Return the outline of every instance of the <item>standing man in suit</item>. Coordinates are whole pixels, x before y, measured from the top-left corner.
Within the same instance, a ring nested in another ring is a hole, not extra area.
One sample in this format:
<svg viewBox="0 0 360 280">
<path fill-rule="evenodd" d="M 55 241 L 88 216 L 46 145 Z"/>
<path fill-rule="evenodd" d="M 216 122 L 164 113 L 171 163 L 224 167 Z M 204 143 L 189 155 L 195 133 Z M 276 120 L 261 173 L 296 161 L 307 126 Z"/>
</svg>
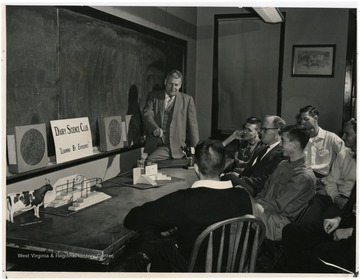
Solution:
<svg viewBox="0 0 360 280">
<path fill-rule="evenodd" d="M 262 189 L 266 181 L 276 168 L 281 161 L 285 159 L 283 155 L 283 150 L 280 144 L 281 142 L 281 129 L 285 127 L 286 124 L 284 120 L 278 116 L 266 116 L 264 120 L 263 125 L 260 130 L 262 142 L 266 145 L 264 148 L 254 155 L 252 159 L 245 169 L 239 174 L 232 172 L 226 174 L 220 179 L 225 180 L 231 180 L 234 186 L 239 185 L 247 189 L 251 195 L 256 196 Z"/>
<path fill-rule="evenodd" d="M 171 158 L 182 158 L 184 155 L 180 147 L 187 145 L 194 148 L 199 140 L 198 124 L 197 122 L 195 102 L 191 96 L 179 91 L 182 85 L 183 79 L 182 73 L 177 70 L 171 70 L 167 75 L 165 82 L 165 90 L 150 92 L 147 99 L 146 104 L 143 110 L 144 122 L 148 135 L 145 145 L 144 152 L 149 154 L 148 159 L 154 161 L 163 160 Z"/>
</svg>

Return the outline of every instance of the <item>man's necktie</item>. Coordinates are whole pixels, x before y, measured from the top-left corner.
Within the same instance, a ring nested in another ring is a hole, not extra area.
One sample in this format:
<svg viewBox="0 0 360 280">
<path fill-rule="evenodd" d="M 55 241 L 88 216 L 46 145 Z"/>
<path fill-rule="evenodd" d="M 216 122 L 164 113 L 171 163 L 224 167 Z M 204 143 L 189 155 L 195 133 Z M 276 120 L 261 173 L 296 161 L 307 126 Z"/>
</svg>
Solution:
<svg viewBox="0 0 360 280">
<path fill-rule="evenodd" d="M 262 158 L 266 153 L 269 147 L 267 144 L 263 149 L 263 150 L 260 151 L 257 157 L 254 161 L 252 165 L 254 165 L 258 162 L 260 162 Z"/>
<path fill-rule="evenodd" d="M 169 96 L 167 100 L 167 105 L 166 103 L 165 110 L 167 110 L 169 108 L 172 103 L 174 96 L 169 97 L 171 96 Z"/>
<path fill-rule="evenodd" d="M 258 156 L 258 161 L 260 161 L 264 155 L 265 155 L 269 148 L 269 147 L 270 146 L 266 145 L 263 150 L 262 149 Z"/>
</svg>

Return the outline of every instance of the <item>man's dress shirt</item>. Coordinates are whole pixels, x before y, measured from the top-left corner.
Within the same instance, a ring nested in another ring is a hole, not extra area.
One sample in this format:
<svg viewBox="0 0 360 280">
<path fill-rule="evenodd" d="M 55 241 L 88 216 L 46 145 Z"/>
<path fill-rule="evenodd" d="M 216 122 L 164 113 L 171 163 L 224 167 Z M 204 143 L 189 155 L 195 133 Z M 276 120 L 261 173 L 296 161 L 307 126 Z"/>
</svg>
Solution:
<svg viewBox="0 0 360 280">
<path fill-rule="evenodd" d="M 337 155 L 345 146 L 343 141 L 340 137 L 333 133 L 325 130 L 319 127 L 319 131 L 317 136 L 310 138 L 308 143 L 305 149 L 305 160 L 308 165 L 313 169 L 313 171 L 323 176 L 327 176 L 330 172 L 331 166 Z"/>
<path fill-rule="evenodd" d="M 349 198 L 352 190 L 355 184 L 356 178 L 356 160 L 351 149 L 345 147 L 338 155 L 333 163 L 332 168 L 330 173 L 327 177 L 322 180 L 324 184 L 326 193 L 331 197 L 333 201 L 336 196 L 340 196 L 344 197 Z"/>
</svg>

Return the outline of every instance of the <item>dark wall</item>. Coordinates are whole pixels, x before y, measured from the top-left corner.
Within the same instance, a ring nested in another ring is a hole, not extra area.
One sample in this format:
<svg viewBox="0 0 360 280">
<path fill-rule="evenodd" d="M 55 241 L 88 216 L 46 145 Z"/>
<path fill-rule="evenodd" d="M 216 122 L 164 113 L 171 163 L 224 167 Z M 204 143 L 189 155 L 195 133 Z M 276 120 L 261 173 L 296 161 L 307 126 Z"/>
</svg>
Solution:
<svg viewBox="0 0 360 280">
<path fill-rule="evenodd" d="M 289 125 L 296 122 L 296 117 L 301 107 L 310 104 L 320 108 L 320 124 L 323 128 L 337 133 L 341 133 L 343 118 L 342 119 L 343 110 L 344 90 L 346 86 L 345 79 L 345 69 L 348 35 L 349 9 L 337 8 L 281 8 L 280 10 L 286 14 L 285 27 L 282 81 L 281 115 Z M 197 82 L 195 104 L 202 103 L 197 108 L 200 138 L 205 138 L 210 135 L 211 127 L 209 117 L 212 113 L 212 101 L 211 97 L 213 76 L 213 50 L 212 45 L 213 41 L 214 19 L 214 14 L 223 14 L 238 13 L 245 9 L 233 8 L 205 7 L 197 9 L 198 34 L 196 63 L 197 67 L 196 74 Z M 335 77 L 292 77 L 292 46 L 300 44 L 336 44 L 336 49 L 334 69 Z"/>
</svg>

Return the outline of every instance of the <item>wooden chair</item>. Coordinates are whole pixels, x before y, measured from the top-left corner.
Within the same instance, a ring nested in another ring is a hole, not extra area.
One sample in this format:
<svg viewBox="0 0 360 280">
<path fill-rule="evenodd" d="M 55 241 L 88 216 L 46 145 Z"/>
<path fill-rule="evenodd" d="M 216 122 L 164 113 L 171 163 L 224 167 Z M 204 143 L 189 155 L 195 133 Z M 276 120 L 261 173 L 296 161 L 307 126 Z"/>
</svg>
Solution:
<svg viewBox="0 0 360 280">
<path fill-rule="evenodd" d="M 199 251 L 204 245 L 206 250 L 205 263 L 205 272 L 254 272 L 257 258 L 258 250 L 264 240 L 265 232 L 265 226 L 261 220 L 252 215 L 246 215 L 229 219 L 215 223 L 206 228 L 197 238 L 194 244 L 190 259 L 188 271 L 193 272 L 195 267 L 204 267 L 204 263 L 199 263 Z M 216 267 L 213 263 L 217 257 Z"/>
</svg>

